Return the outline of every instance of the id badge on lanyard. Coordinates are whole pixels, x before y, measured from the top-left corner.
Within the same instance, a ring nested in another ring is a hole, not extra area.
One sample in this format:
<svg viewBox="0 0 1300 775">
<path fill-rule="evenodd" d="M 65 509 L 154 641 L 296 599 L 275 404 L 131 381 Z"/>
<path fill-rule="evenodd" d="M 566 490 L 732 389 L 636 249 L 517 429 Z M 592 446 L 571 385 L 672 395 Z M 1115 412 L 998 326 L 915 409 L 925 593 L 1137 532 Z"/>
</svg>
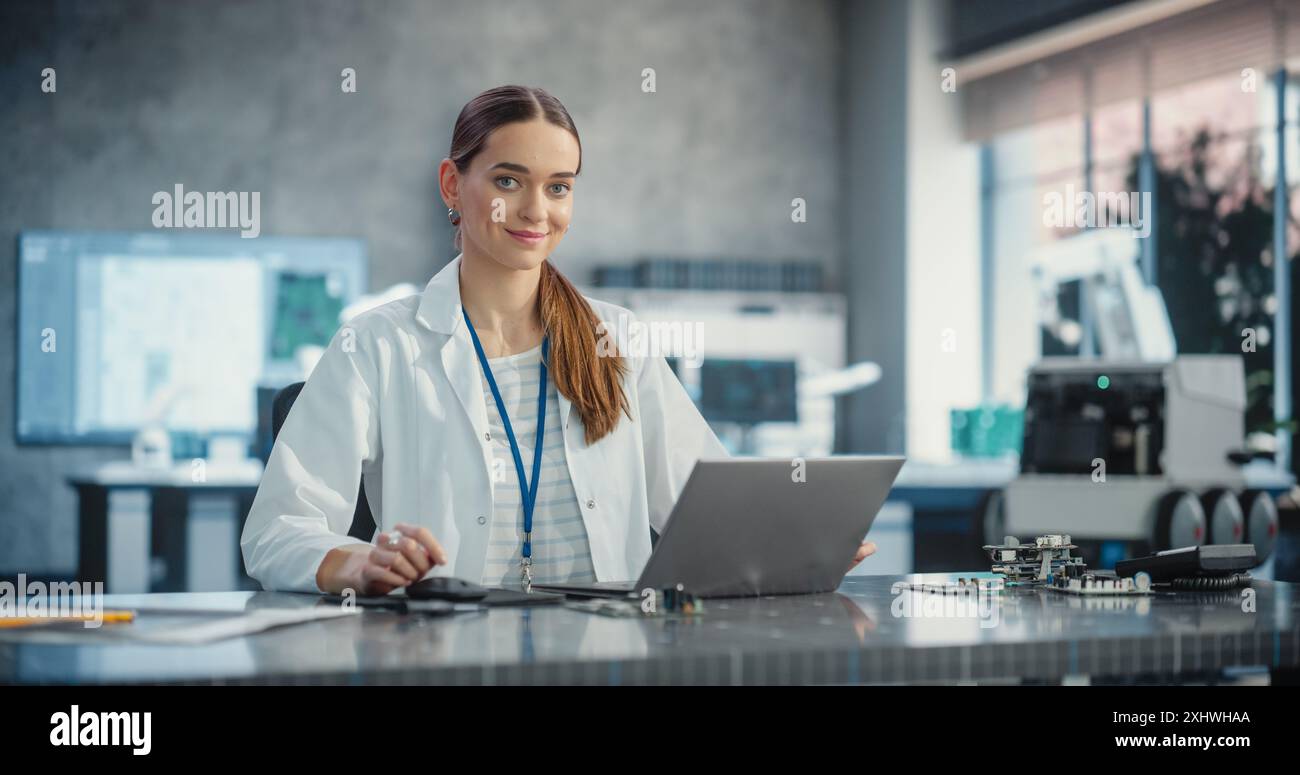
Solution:
<svg viewBox="0 0 1300 775">
<path fill-rule="evenodd" d="M 515 465 L 520 490 L 523 515 L 523 542 L 520 561 L 521 569 L 521 585 L 526 592 L 530 592 L 532 583 L 532 559 L 531 544 L 532 520 L 540 472 L 545 429 L 547 377 L 547 365 L 549 349 L 549 334 L 543 337 L 538 396 L 538 421 L 535 440 L 531 482 L 526 478 L 519 446 L 504 403 L 483 348 L 467 312 L 463 310 L 464 318 L 468 326 L 477 355 L 497 406 L 508 440 Z"/>
</svg>

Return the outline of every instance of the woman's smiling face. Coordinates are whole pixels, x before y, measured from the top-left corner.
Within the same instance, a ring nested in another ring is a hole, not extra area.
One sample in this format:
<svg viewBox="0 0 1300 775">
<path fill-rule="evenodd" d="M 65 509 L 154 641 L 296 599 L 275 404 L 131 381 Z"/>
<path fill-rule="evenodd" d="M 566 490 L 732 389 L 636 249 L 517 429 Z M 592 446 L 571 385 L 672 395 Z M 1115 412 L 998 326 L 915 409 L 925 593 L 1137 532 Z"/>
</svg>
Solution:
<svg viewBox="0 0 1300 775">
<path fill-rule="evenodd" d="M 502 125 L 491 133 L 464 173 L 457 173 L 456 180 L 447 180 L 444 172 L 444 199 L 449 192 L 461 214 L 462 246 L 487 255 L 514 269 L 531 269 L 541 264 L 558 246 L 571 220 L 573 187 L 580 160 L 578 140 L 567 130 L 541 119 Z"/>
</svg>

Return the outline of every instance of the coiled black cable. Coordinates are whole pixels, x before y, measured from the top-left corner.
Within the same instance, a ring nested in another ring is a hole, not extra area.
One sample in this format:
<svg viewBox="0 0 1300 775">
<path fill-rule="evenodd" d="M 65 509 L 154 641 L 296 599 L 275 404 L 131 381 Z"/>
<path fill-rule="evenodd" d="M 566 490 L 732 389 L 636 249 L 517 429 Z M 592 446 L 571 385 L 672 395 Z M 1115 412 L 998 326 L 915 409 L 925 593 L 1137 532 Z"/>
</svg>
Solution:
<svg viewBox="0 0 1300 775">
<path fill-rule="evenodd" d="M 1182 591 L 1218 591 L 1250 586 L 1251 582 L 1251 577 L 1249 573 L 1237 573 L 1220 576 L 1203 576 L 1173 579 L 1169 584 L 1173 590 Z"/>
</svg>

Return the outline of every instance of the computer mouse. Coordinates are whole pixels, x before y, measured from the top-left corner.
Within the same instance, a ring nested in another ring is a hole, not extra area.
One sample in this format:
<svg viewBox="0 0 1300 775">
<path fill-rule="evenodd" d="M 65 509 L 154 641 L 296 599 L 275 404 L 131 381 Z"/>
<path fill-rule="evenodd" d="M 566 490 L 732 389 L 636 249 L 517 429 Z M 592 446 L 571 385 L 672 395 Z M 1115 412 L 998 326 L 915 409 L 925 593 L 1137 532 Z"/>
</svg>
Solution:
<svg viewBox="0 0 1300 775">
<path fill-rule="evenodd" d="M 406 595 L 412 599 L 427 600 L 476 601 L 484 598 L 488 595 L 489 589 L 462 579 L 451 577 L 436 576 L 427 578 L 411 584 L 406 587 Z"/>
</svg>

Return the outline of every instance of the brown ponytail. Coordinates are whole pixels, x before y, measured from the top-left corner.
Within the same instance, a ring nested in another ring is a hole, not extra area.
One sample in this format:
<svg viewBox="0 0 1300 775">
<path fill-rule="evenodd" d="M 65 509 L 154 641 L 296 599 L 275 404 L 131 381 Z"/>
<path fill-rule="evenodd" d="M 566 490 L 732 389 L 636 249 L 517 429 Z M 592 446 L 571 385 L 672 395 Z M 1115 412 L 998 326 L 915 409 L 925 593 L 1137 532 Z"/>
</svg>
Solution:
<svg viewBox="0 0 1300 775">
<path fill-rule="evenodd" d="M 584 424 L 586 443 L 591 444 L 613 431 L 623 413 L 631 419 L 630 405 L 620 382 L 628 369 L 621 356 L 597 354 L 599 319 L 584 297 L 547 259 L 542 266 L 539 291 L 542 322 L 551 340 L 549 369 L 559 391 L 573 402 Z M 502 125 L 541 118 L 570 132 L 578 142 L 580 157 L 576 175 L 581 169 L 581 142 L 574 122 L 561 102 L 542 88 L 507 85 L 485 91 L 474 98 L 462 108 L 455 125 L 449 157 L 461 172 L 467 171 L 471 161 L 481 150 L 491 132 Z M 457 226 L 454 240 L 457 248 L 461 247 L 461 233 Z"/>
<path fill-rule="evenodd" d="M 585 299 L 569 281 L 548 260 L 543 263 L 539 290 L 542 321 L 551 339 L 550 366 L 558 390 L 571 400 L 581 416 L 585 429 L 586 443 L 591 444 L 613 431 L 622 412 L 631 419 L 630 408 L 621 381 L 628 368 L 621 357 L 598 355 L 597 348 L 599 319 Z"/>
</svg>

